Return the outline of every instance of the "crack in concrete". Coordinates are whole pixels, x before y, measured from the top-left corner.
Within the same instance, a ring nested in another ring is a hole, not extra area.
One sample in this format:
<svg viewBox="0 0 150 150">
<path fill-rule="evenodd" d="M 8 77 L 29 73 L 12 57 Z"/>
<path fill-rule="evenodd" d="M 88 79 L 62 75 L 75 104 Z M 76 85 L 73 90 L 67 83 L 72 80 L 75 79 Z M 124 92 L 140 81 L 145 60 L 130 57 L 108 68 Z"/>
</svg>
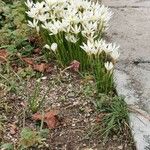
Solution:
<svg viewBox="0 0 150 150">
<path fill-rule="evenodd" d="M 134 59 L 133 64 L 137 65 L 140 64 L 147 64 L 148 63 L 149 65 L 150 61 L 148 60 L 135 60 Z"/>
<path fill-rule="evenodd" d="M 107 7 L 117 9 L 122 8 L 150 8 L 150 6 L 129 6 L 126 5 L 122 6 L 109 6 Z"/>
</svg>

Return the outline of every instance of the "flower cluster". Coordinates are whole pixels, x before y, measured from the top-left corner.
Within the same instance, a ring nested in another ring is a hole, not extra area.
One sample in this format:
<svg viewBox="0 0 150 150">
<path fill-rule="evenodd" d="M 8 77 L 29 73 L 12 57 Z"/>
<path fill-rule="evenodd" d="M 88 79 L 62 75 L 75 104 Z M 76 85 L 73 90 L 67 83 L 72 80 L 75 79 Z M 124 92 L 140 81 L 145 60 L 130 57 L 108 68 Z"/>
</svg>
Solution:
<svg viewBox="0 0 150 150">
<path fill-rule="evenodd" d="M 81 66 L 81 70 L 85 70 L 85 68 L 93 68 L 90 64 L 92 58 L 95 63 L 95 59 L 98 59 L 100 63 L 102 64 L 101 69 L 105 68 L 106 72 L 112 72 L 113 66 L 119 56 L 119 52 L 118 51 L 119 47 L 115 44 L 109 43 L 102 39 L 103 34 L 108 28 L 109 24 L 108 24 L 112 14 L 108 7 L 101 5 L 97 2 L 95 3 L 91 1 L 87 0 L 44 0 L 41 2 L 32 3 L 34 2 L 31 0 L 27 0 L 26 4 L 28 8 L 27 14 L 31 20 L 28 20 L 28 25 L 33 28 L 34 28 L 44 37 L 45 41 L 45 48 L 51 49 L 53 53 L 55 53 L 57 59 L 64 65 L 68 65 L 71 61 L 75 60 L 79 61 Z"/>
</svg>

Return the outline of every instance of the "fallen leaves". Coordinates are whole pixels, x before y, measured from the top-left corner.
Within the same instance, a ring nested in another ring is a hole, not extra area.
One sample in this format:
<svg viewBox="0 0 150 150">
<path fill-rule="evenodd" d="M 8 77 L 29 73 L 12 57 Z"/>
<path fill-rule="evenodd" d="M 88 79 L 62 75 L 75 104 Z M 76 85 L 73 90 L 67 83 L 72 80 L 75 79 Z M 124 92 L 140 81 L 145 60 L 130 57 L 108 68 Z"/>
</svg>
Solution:
<svg viewBox="0 0 150 150">
<path fill-rule="evenodd" d="M 17 127 L 15 123 L 11 124 L 10 125 L 10 134 L 12 135 L 16 134 L 17 130 Z"/>
<path fill-rule="evenodd" d="M 66 68 L 62 71 L 60 72 L 62 73 L 69 69 L 75 72 L 78 72 L 79 70 L 80 64 L 81 63 L 76 60 L 73 60 L 67 68 Z"/>
<path fill-rule="evenodd" d="M 7 58 L 9 54 L 8 53 L 6 50 L 7 49 L 0 49 L 0 62 L 4 62 L 7 61 Z"/>
<path fill-rule="evenodd" d="M 34 60 L 31 58 L 24 57 L 20 59 L 22 59 L 22 61 L 23 61 L 30 65 L 33 65 L 34 64 Z"/>
<path fill-rule="evenodd" d="M 70 65 L 70 69 L 76 72 L 79 71 L 80 64 L 81 63 L 76 60 L 73 60 Z"/>
<path fill-rule="evenodd" d="M 50 73 L 52 70 L 52 66 L 51 68 L 50 64 L 44 63 L 36 64 L 33 58 L 23 57 L 24 58 L 20 58 L 20 59 L 29 65 L 32 66 L 33 70 L 40 72 L 43 72 L 41 73 L 45 72 Z"/>
<path fill-rule="evenodd" d="M 46 71 L 47 73 L 47 71 L 50 66 L 49 65 L 45 63 L 40 63 L 42 64 L 33 64 L 33 68 L 35 71 L 44 72 Z"/>
<path fill-rule="evenodd" d="M 42 121 L 46 123 L 48 127 L 52 129 L 56 127 L 57 123 L 59 122 L 58 117 L 58 112 L 56 111 L 51 111 L 47 112 L 43 115 L 39 113 L 35 113 L 32 117 L 33 120 L 38 121 L 39 120 L 41 121 L 44 120 Z"/>
</svg>

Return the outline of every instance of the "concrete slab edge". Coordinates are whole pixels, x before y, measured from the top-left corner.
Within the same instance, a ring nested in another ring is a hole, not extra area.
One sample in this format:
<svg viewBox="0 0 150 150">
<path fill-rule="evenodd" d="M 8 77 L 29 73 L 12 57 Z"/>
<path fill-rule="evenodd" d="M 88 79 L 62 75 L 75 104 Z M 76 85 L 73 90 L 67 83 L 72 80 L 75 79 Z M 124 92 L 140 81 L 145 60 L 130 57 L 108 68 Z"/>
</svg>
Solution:
<svg viewBox="0 0 150 150">
<path fill-rule="evenodd" d="M 137 111 L 130 112 L 129 116 L 130 122 L 129 122 L 132 132 L 133 137 L 135 142 L 136 149 L 139 150 L 150 150 L 150 122 L 148 114 L 144 111 L 140 110 L 140 106 L 139 108 L 138 105 L 137 106 L 139 100 L 137 94 L 136 96 L 136 91 L 134 90 L 132 86 L 130 77 L 124 72 L 119 70 L 115 70 L 114 77 L 116 85 L 116 89 L 118 93 L 118 95 L 122 95 L 125 96 L 125 100 L 127 104 L 131 106 L 136 108 L 138 107 L 141 113 L 135 112 Z"/>
</svg>

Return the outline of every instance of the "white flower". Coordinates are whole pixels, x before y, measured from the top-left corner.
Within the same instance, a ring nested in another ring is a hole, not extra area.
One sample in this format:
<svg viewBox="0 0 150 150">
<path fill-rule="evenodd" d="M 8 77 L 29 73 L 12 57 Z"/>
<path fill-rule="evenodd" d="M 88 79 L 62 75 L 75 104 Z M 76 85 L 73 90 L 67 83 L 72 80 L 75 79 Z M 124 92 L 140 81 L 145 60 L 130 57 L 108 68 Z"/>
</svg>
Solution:
<svg viewBox="0 0 150 150">
<path fill-rule="evenodd" d="M 76 26 L 72 27 L 71 28 L 72 33 L 77 34 L 81 31 L 81 26 L 75 25 Z"/>
<path fill-rule="evenodd" d="M 56 51 L 58 46 L 57 43 L 52 43 L 51 48 L 51 50 L 55 52 Z"/>
<path fill-rule="evenodd" d="M 43 48 L 49 49 L 50 50 L 51 49 L 49 45 L 47 43 Z"/>
<path fill-rule="evenodd" d="M 94 23 L 90 22 L 84 22 L 83 27 L 82 33 L 83 37 L 86 37 L 88 39 L 94 39 L 98 36 L 96 35 L 95 35 L 97 31 L 98 34 L 97 27 L 97 22 Z"/>
<path fill-rule="evenodd" d="M 60 32 L 62 31 L 66 31 L 66 27 L 67 28 L 69 24 L 63 20 L 61 23 L 59 20 L 57 21 L 54 20 L 53 22 L 44 22 L 42 26 L 44 28 L 49 30 L 50 31 L 50 35 L 55 35 Z"/>
<path fill-rule="evenodd" d="M 27 7 L 29 7 L 29 11 L 27 12 L 25 13 L 27 13 L 29 17 L 39 20 L 39 16 L 43 15 L 42 16 L 48 11 L 49 11 L 49 9 L 45 2 L 43 0 L 40 4 L 40 2 L 34 3 L 32 5 L 34 6 L 30 7 L 31 4 L 28 4 L 30 2 L 26 2 L 28 3 L 26 4 L 30 6 Z M 45 16 L 44 17 L 45 19 Z"/>
<path fill-rule="evenodd" d="M 119 58 L 120 54 L 118 51 L 119 50 L 114 49 L 116 50 L 113 50 L 110 54 L 113 59 L 116 60 Z"/>
<path fill-rule="evenodd" d="M 38 22 L 38 21 L 34 19 L 33 18 L 33 22 L 32 22 L 28 20 L 28 26 L 32 27 L 30 28 L 35 28 L 39 34 L 40 27 L 39 29 Z"/>
<path fill-rule="evenodd" d="M 111 44 L 106 43 L 104 40 L 97 40 L 99 37 L 100 32 L 102 32 L 101 29 L 105 30 L 108 26 L 108 22 L 111 17 L 112 14 L 109 9 L 103 5 L 101 5 L 97 2 L 95 3 L 88 0 L 42 0 L 42 2 L 37 2 L 33 3 L 33 1 L 29 0 L 27 0 L 26 5 L 27 5 L 29 9 L 27 13 L 28 15 L 33 21 L 28 21 L 28 25 L 33 28 L 36 28 L 37 31 L 39 31 L 40 27 L 43 27 L 50 36 L 55 34 L 56 39 L 64 38 L 68 41 L 74 43 L 76 43 L 79 39 L 79 33 L 81 33 L 81 35 L 84 41 L 83 45 L 79 46 L 87 53 L 91 55 L 91 54 L 98 55 L 103 51 L 104 52 L 110 56 L 115 60 L 119 57 L 118 46 L 116 46 L 116 44 L 109 43 Z M 55 43 L 54 43 L 52 45 L 48 47 L 47 45 L 47 48 L 53 50 L 54 52 L 57 48 L 57 44 Z"/>
<path fill-rule="evenodd" d="M 107 44 L 106 41 L 103 40 L 102 44 L 102 48 L 103 50 L 106 54 L 110 54 L 111 55 L 114 51 L 118 51 L 119 47 L 119 45 L 118 47 L 115 43 L 111 43 Z M 113 55 L 114 57 L 114 54 Z"/>
<path fill-rule="evenodd" d="M 35 28 L 37 26 L 38 22 L 38 21 L 34 19 L 33 22 L 32 22 L 28 20 L 28 26 L 33 27 L 31 28 Z"/>
<path fill-rule="evenodd" d="M 83 46 L 80 46 L 86 53 L 90 55 L 93 54 L 97 54 L 98 51 L 95 49 L 94 43 L 89 40 L 88 39 L 87 43 L 83 43 Z"/>
<path fill-rule="evenodd" d="M 50 18 L 49 13 L 45 13 L 45 14 L 38 15 L 37 19 L 41 21 L 41 22 L 45 22 L 46 20 Z"/>
<path fill-rule="evenodd" d="M 25 2 L 25 3 L 28 8 L 32 8 L 34 5 L 32 0 L 27 0 L 27 2 Z"/>
<path fill-rule="evenodd" d="M 78 40 L 75 36 L 71 34 L 67 34 L 65 37 L 67 41 L 74 43 L 76 43 Z"/>
<path fill-rule="evenodd" d="M 84 22 L 83 27 L 83 32 L 89 33 L 97 31 L 97 22 L 92 23 L 94 22 Z"/>
<path fill-rule="evenodd" d="M 107 62 L 104 64 L 106 69 L 109 71 L 111 71 L 114 67 L 115 66 L 111 63 L 113 62 Z"/>
</svg>

